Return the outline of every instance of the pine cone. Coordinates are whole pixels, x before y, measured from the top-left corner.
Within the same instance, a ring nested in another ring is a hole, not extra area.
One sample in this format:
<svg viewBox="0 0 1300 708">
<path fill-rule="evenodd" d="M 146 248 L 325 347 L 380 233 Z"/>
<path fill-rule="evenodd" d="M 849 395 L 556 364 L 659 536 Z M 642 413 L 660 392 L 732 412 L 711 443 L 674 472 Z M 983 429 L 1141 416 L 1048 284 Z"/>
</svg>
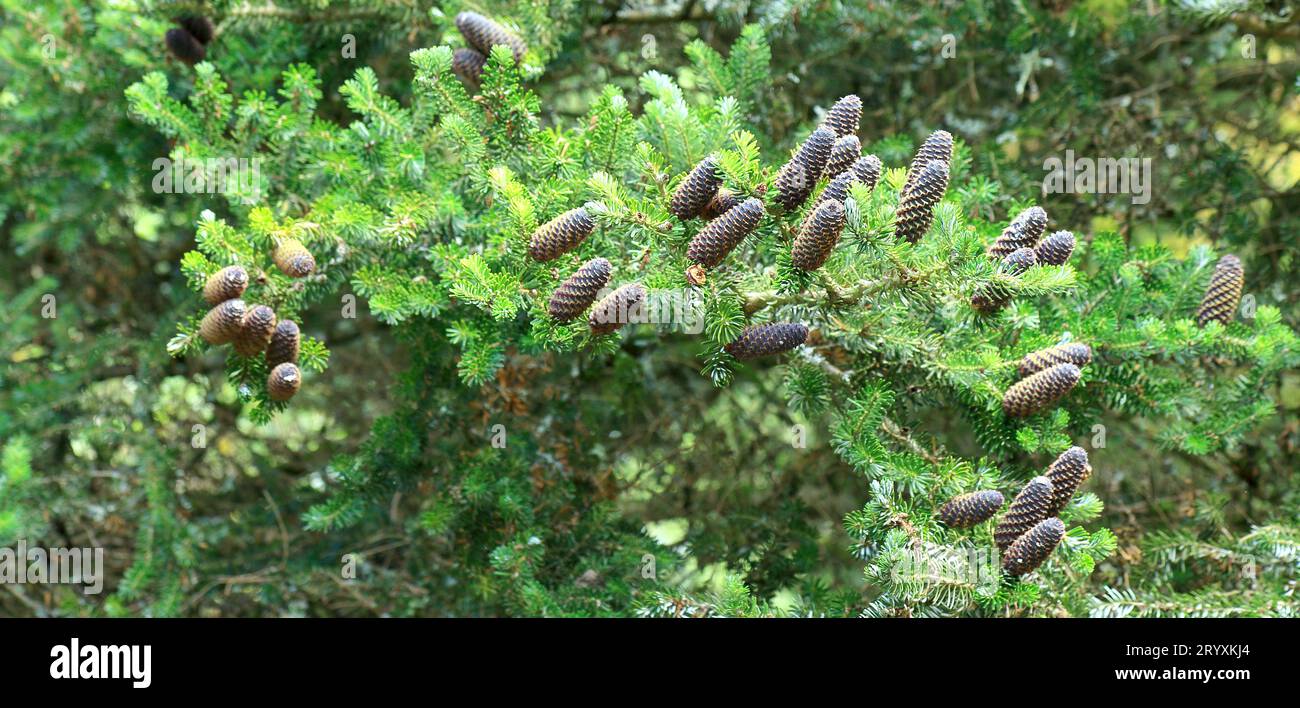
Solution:
<svg viewBox="0 0 1300 708">
<path fill-rule="evenodd" d="M 987 249 L 987 254 L 993 259 L 1002 259 L 1021 248 L 1033 248 L 1047 226 L 1047 214 L 1043 208 L 1035 206 L 1023 211 L 1014 218 L 1001 234 Z"/>
<path fill-rule="evenodd" d="M 282 320 L 276 326 L 266 350 L 266 360 L 268 367 L 273 368 L 282 363 L 296 363 L 299 357 L 301 337 L 298 325 L 293 320 Z"/>
<path fill-rule="evenodd" d="M 1039 476 L 1032 479 L 1016 496 L 995 529 L 994 538 L 997 547 L 1004 552 L 1018 538 L 1036 524 L 1049 516 L 1053 501 L 1053 485 L 1046 476 Z"/>
<path fill-rule="evenodd" d="M 631 283 L 622 286 L 612 292 L 595 305 L 589 318 L 589 328 L 594 335 L 602 335 L 611 333 L 630 323 L 642 320 L 642 312 L 648 292 L 640 283 Z"/>
<path fill-rule="evenodd" d="M 792 259 L 794 267 L 807 271 L 812 271 L 821 267 L 829 257 L 838 242 L 845 223 L 845 213 L 843 203 L 833 200 L 828 200 L 821 203 L 806 219 L 800 232 L 794 241 L 792 249 Z"/>
<path fill-rule="evenodd" d="M 203 45 L 207 45 L 212 41 L 215 31 L 213 24 L 207 17 L 201 16 L 184 16 L 177 20 L 178 25 L 185 30 L 195 39 Z"/>
<path fill-rule="evenodd" d="M 993 282 L 987 284 L 978 290 L 971 298 L 972 306 L 978 311 L 985 314 L 993 313 L 1007 304 L 1011 298 L 1011 292 L 1002 284 Z M 1036 257 L 1032 248 L 1025 247 L 1016 250 L 1005 258 L 999 266 L 999 271 L 1018 276 L 1036 264 Z"/>
<path fill-rule="evenodd" d="M 246 270 L 240 266 L 235 265 L 222 268 L 207 279 L 203 289 L 203 297 L 208 304 L 215 305 L 223 301 L 240 297 L 247 287 L 249 280 Z"/>
<path fill-rule="evenodd" d="M 831 154 L 824 170 L 824 174 L 831 177 L 838 176 L 843 172 L 850 169 L 855 161 L 862 157 L 861 152 L 861 144 L 858 138 L 852 134 L 839 139 L 833 144 Z"/>
<path fill-rule="evenodd" d="M 272 255 L 273 262 L 281 272 L 290 277 L 299 278 L 309 275 L 316 269 L 316 263 L 314 258 L 298 239 L 287 238 L 280 241 Z"/>
<path fill-rule="evenodd" d="M 936 160 L 945 163 L 945 173 L 952 160 L 953 140 L 952 135 L 946 131 L 938 130 L 929 135 L 918 150 L 910 166 L 905 184 L 901 194 L 905 195 L 911 191 L 924 172 L 926 166 L 932 161 Z"/>
<path fill-rule="evenodd" d="M 256 305 L 247 311 L 241 320 L 239 329 L 233 339 L 233 346 L 236 353 L 246 357 L 254 356 L 267 348 L 276 326 L 276 315 L 272 309 L 264 305 Z"/>
<path fill-rule="evenodd" d="M 995 490 L 983 490 L 958 496 L 945 503 L 937 515 L 939 520 L 947 526 L 955 528 L 969 528 L 989 519 L 1001 508 L 1004 502 L 1003 494 Z"/>
<path fill-rule="evenodd" d="M 868 191 L 873 190 L 879 179 L 882 167 L 881 161 L 874 154 L 858 158 L 848 169 L 841 172 L 832 179 L 819 195 L 814 207 L 826 201 L 833 200 L 843 202 L 848 198 L 850 188 L 854 182 L 861 182 L 867 187 Z"/>
<path fill-rule="evenodd" d="M 1062 363 L 1032 375 L 1013 385 L 1004 393 L 1003 406 L 1004 413 L 1011 417 L 1025 417 L 1043 410 L 1068 394 L 1080 379 L 1081 373 L 1078 367 L 1070 363 Z"/>
<path fill-rule="evenodd" d="M 740 197 L 728 188 L 721 187 L 704 209 L 700 215 L 704 219 L 710 221 L 720 216 L 735 206 L 741 203 Z"/>
<path fill-rule="evenodd" d="M 771 323 L 746 327 L 737 339 L 723 348 L 738 360 L 746 360 L 768 355 L 777 354 L 793 349 L 803 344 L 807 340 L 808 329 L 805 325 L 797 323 Z"/>
<path fill-rule="evenodd" d="M 596 258 L 587 262 L 557 288 L 550 300 L 548 306 L 549 315 L 558 322 L 569 322 L 581 315 L 595 300 L 600 290 L 605 287 L 612 273 L 612 264 L 606 258 Z"/>
<path fill-rule="evenodd" d="M 521 60 L 526 51 L 526 44 L 518 37 L 494 21 L 477 13 L 471 12 L 461 12 L 454 18 L 457 28 L 467 41 L 485 57 L 490 55 L 492 47 L 498 44 L 504 44 L 512 50 L 516 62 Z"/>
<path fill-rule="evenodd" d="M 230 342 L 239 331 L 242 319 L 246 312 L 246 305 L 242 299 L 229 299 L 213 307 L 202 320 L 198 332 L 201 337 L 211 345 L 220 345 Z"/>
<path fill-rule="evenodd" d="M 552 260 L 576 248 L 594 231 L 595 222 L 582 206 L 566 212 L 539 227 L 532 235 L 529 247 L 529 256 L 535 260 L 543 262 Z"/>
<path fill-rule="evenodd" d="M 1053 500 L 1048 515 L 1059 515 L 1082 484 L 1090 475 L 1092 471 L 1086 450 L 1075 445 L 1062 453 L 1049 467 L 1045 475 L 1053 484 Z"/>
<path fill-rule="evenodd" d="M 934 219 L 934 210 L 942 198 L 947 188 L 949 176 L 947 163 L 935 160 L 927 163 L 909 190 L 904 192 L 895 216 L 895 232 L 897 237 L 914 243 L 927 233 Z"/>
<path fill-rule="evenodd" d="M 293 397 L 299 389 L 301 382 L 301 371 L 294 363 L 286 362 L 274 367 L 268 376 L 267 387 L 270 398 L 276 401 L 285 401 Z"/>
<path fill-rule="evenodd" d="M 858 132 L 862 110 L 862 101 L 858 96 L 851 94 L 840 98 L 828 112 L 822 125 L 833 130 L 837 136 L 843 137 L 853 135 Z"/>
<path fill-rule="evenodd" d="M 1092 353 L 1090 347 L 1082 343 L 1072 342 L 1057 345 L 1030 353 L 1024 356 L 1019 366 L 1018 372 L 1021 377 L 1025 377 L 1061 363 L 1071 363 L 1078 367 L 1082 367 L 1090 363 Z"/>
<path fill-rule="evenodd" d="M 1063 230 L 1054 233 L 1047 237 L 1034 248 L 1038 263 L 1046 265 L 1063 265 L 1068 262 L 1075 246 L 1075 238 L 1072 232 Z"/>
<path fill-rule="evenodd" d="M 465 80 L 475 85 L 479 84 L 487 60 L 486 56 L 473 49 L 462 48 L 454 50 L 452 61 L 452 71 Z"/>
<path fill-rule="evenodd" d="M 203 60 L 207 54 L 203 45 L 192 35 L 184 29 L 178 27 L 170 29 L 165 33 L 165 42 L 170 52 L 179 60 L 191 66 Z"/>
<path fill-rule="evenodd" d="M 678 186 L 671 199 L 669 211 L 680 220 L 685 221 L 698 216 L 716 196 L 723 181 L 718 169 L 718 163 L 714 156 L 709 156 L 698 163 Z"/>
<path fill-rule="evenodd" d="M 1039 522 L 1020 537 L 1005 550 L 1002 561 L 1003 569 L 1012 576 L 1020 576 L 1035 570 L 1051 555 L 1065 534 L 1065 526 L 1058 518 L 1052 517 Z"/>
<path fill-rule="evenodd" d="M 777 193 L 775 200 L 785 211 L 792 211 L 804 202 L 812 192 L 828 161 L 836 138 L 833 130 L 823 127 L 816 130 L 807 138 L 792 158 L 782 168 L 775 181 Z"/>
<path fill-rule="evenodd" d="M 756 198 L 748 198 L 708 224 L 695 235 L 688 247 L 687 259 L 706 267 L 715 267 L 749 234 L 757 228 L 762 219 L 764 212 L 762 202 Z"/>
<path fill-rule="evenodd" d="M 1198 326 L 1203 327 L 1210 321 L 1217 321 L 1225 325 L 1231 322 L 1239 304 L 1244 283 L 1244 272 L 1241 262 L 1237 256 L 1228 254 L 1220 258 L 1215 268 L 1208 287 L 1196 316 Z"/>
</svg>

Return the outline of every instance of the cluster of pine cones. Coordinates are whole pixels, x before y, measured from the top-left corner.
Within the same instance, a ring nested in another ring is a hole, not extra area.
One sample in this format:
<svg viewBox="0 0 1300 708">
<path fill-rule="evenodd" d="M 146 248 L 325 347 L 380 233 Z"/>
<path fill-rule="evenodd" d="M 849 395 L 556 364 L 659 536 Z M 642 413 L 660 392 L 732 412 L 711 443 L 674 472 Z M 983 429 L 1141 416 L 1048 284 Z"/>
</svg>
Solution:
<svg viewBox="0 0 1300 708">
<path fill-rule="evenodd" d="M 1069 259 L 1075 246 L 1075 238 L 1071 231 L 1057 231 L 1039 241 L 1048 223 L 1048 216 L 1044 209 L 1035 206 L 1020 212 L 987 249 L 988 257 L 999 261 L 999 270 L 1016 277 L 1035 265 L 1064 265 Z M 978 311 L 985 314 L 993 313 L 1005 306 L 1011 300 L 1011 294 L 1001 285 L 993 283 L 982 288 L 971 297 L 971 304 Z"/>
<path fill-rule="evenodd" d="M 1010 576 L 1019 576 L 1035 570 L 1050 556 L 1065 534 L 1065 528 L 1058 516 L 1092 471 L 1084 448 L 1074 446 L 1062 453 L 1048 468 L 1045 474 L 1034 478 L 1017 495 L 995 528 L 994 540 L 1001 554 L 1002 567 Z M 970 528 L 991 518 L 1003 507 L 1004 496 L 996 490 L 984 490 L 961 495 L 950 500 L 940 508 L 936 517 L 945 525 L 955 528 Z"/>
<path fill-rule="evenodd" d="M 249 305 L 241 298 L 249 283 L 249 274 L 242 266 L 232 265 L 220 269 L 206 280 L 202 296 L 212 308 L 203 319 L 198 330 L 201 337 L 211 345 L 231 343 L 235 352 L 244 357 L 252 357 L 264 352 L 269 372 L 267 382 L 268 395 L 275 401 L 286 401 L 295 395 L 301 384 L 302 374 L 297 364 L 301 341 L 298 324 L 290 320 L 278 320 L 274 311 L 266 305 Z M 313 272 L 316 266 L 314 258 L 298 240 L 286 238 L 280 241 L 272 257 L 277 268 L 290 277 L 301 278 Z"/>
<path fill-rule="evenodd" d="M 184 16 L 177 20 L 177 26 L 168 30 L 165 35 L 165 43 L 173 56 L 191 66 L 203 60 L 206 56 L 206 48 L 215 36 L 215 27 L 208 18 L 201 16 Z"/>
<path fill-rule="evenodd" d="M 493 20 L 474 12 L 460 12 L 455 19 L 455 25 L 470 47 L 454 50 L 452 61 L 452 70 L 464 80 L 476 86 L 480 82 L 482 74 L 492 47 L 499 44 L 507 46 L 512 52 L 516 62 L 521 61 L 528 48 L 523 40 Z"/>
</svg>

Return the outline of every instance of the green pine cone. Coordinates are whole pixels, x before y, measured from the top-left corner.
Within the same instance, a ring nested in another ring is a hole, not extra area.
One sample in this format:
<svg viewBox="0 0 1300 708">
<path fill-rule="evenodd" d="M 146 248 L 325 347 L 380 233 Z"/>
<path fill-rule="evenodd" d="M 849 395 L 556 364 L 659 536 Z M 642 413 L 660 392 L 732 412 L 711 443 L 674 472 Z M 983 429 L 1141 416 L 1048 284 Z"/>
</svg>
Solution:
<svg viewBox="0 0 1300 708">
<path fill-rule="evenodd" d="M 296 363 L 299 357 L 301 340 L 300 330 L 296 322 L 289 320 L 282 320 L 276 326 L 266 349 L 266 360 L 268 367 L 273 368 L 282 363 Z"/>
<path fill-rule="evenodd" d="M 233 339 L 233 348 L 239 354 L 246 357 L 255 355 L 264 351 L 268 346 L 275 329 L 277 319 L 273 309 L 264 305 L 256 305 L 246 312 L 240 323 L 240 327 Z"/>
<path fill-rule="evenodd" d="M 1017 371 L 1022 378 L 1062 363 L 1071 363 L 1079 367 L 1089 364 L 1092 356 L 1091 347 L 1082 343 L 1072 342 L 1057 345 L 1030 353 L 1023 357 Z"/>
<path fill-rule="evenodd" d="M 829 159 L 836 138 L 834 130 L 826 127 L 817 129 L 806 139 L 792 158 L 782 168 L 776 179 L 776 203 L 787 211 L 792 211 L 804 202 L 811 194 Z"/>
<path fill-rule="evenodd" d="M 578 207 L 560 215 L 538 228 L 532 235 L 529 246 L 529 254 L 534 260 L 542 262 L 550 261 L 578 247 L 595 230 L 595 222 L 583 207 Z"/>
<path fill-rule="evenodd" d="M 1019 576 L 1031 572 L 1040 566 L 1052 553 L 1065 535 L 1065 526 L 1058 518 L 1052 517 L 1039 522 L 1021 536 L 1004 551 L 1002 562 L 1003 569 L 1010 575 Z"/>
<path fill-rule="evenodd" d="M 453 53 L 452 64 L 452 71 L 464 80 L 476 85 L 480 82 L 483 70 L 488 59 L 476 50 L 467 48 L 459 48 Z"/>
<path fill-rule="evenodd" d="M 946 131 L 938 130 L 929 135 L 918 150 L 909 168 L 902 194 L 905 195 L 912 190 L 923 174 L 927 165 L 932 161 L 942 161 L 946 166 L 951 164 L 953 145 L 953 136 Z"/>
<path fill-rule="evenodd" d="M 971 298 L 972 306 L 978 311 L 985 314 L 990 314 L 1000 309 L 1010 301 L 1011 293 L 1002 283 L 992 282 L 980 288 Z M 1017 275 L 1021 274 L 1036 264 L 1036 257 L 1032 248 L 1025 247 L 1016 250 L 1005 258 L 999 266 L 1001 272 Z"/>
<path fill-rule="evenodd" d="M 699 162 L 679 185 L 672 196 L 668 210 L 680 220 L 684 221 L 694 218 L 704 211 L 717 194 L 723 180 L 718 169 L 718 163 L 715 157 L 709 156 Z"/>
<path fill-rule="evenodd" d="M 1244 270 L 1238 257 L 1231 254 L 1222 256 L 1216 265 L 1208 287 L 1196 316 L 1198 326 L 1203 327 L 1210 321 L 1217 321 L 1225 325 L 1231 322 L 1239 304 L 1244 284 Z"/>
<path fill-rule="evenodd" d="M 830 177 L 838 176 L 843 172 L 850 169 L 855 161 L 862 157 L 861 152 L 861 144 L 858 138 L 852 134 L 838 139 L 833 145 L 831 153 L 823 173 Z"/>
<path fill-rule="evenodd" d="M 732 208 L 741 203 L 741 198 L 731 190 L 722 186 L 702 211 L 700 215 L 703 219 L 710 221 L 720 216 L 728 211 Z"/>
<path fill-rule="evenodd" d="M 301 384 L 301 372 L 298 366 L 290 362 L 285 362 L 279 364 L 272 369 L 268 376 L 267 385 L 268 393 L 271 399 L 277 401 L 285 401 L 293 397 L 299 389 Z"/>
<path fill-rule="evenodd" d="M 807 271 L 812 271 L 821 267 L 829 257 L 838 242 L 845 223 L 845 211 L 842 203 L 834 200 L 828 200 L 823 202 L 807 217 L 799 234 L 794 241 L 792 248 L 792 262 L 795 267 Z"/>
<path fill-rule="evenodd" d="M 895 232 L 897 237 L 914 243 L 924 236 L 933 223 L 935 207 L 939 204 L 947 188 L 949 176 L 947 163 L 935 160 L 926 164 L 911 187 L 903 193 L 895 218 Z"/>
<path fill-rule="evenodd" d="M 1081 373 L 1078 367 L 1070 363 L 1062 363 L 1032 375 L 1013 385 L 1005 393 L 1003 399 L 1003 410 L 1009 417 L 1025 417 L 1043 410 L 1068 394 L 1079 381 Z"/>
<path fill-rule="evenodd" d="M 165 34 L 165 42 L 170 52 L 179 60 L 191 66 L 203 60 L 207 54 L 203 45 L 191 34 L 183 28 L 177 27 L 168 30 Z"/>
<path fill-rule="evenodd" d="M 1021 248 L 1033 248 L 1045 229 L 1047 222 L 1047 214 L 1043 208 L 1035 206 L 1025 210 L 1016 216 L 993 243 L 987 249 L 988 256 L 995 259 L 1002 259 Z"/>
<path fill-rule="evenodd" d="M 834 131 L 837 136 L 842 137 L 854 135 L 858 132 L 862 110 L 862 101 L 857 95 L 849 94 L 838 100 L 827 113 L 822 125 L 828 127 Z"/>
<path fill-rule="evenodd" d="M 242 319 L 246 312 L 246 305 L 243 300 L 235 298 L 224 301 L 212 308 L 203 319 L 198 330 L 199 335 L 211 345 L 220 345 L 230 342 L 239 331 Z"/>
<path fill-rule="evenodd" d="M 756 198 L 748 198 L 702 228 L 691 241 L 688 247 L 688 259 L 705 267 L 715 267 L 749 234 L 757 228 L 762 219 L 764 211 L 762 202 Z"/>
<path fill-rule="evenodd" d="M 1068 262 L 1075 246 L 1075 238 L 1072 232 L 1063 230 L 1055 232 L 1040 242 L 1034 249 L 1039 264 L 1050 265 L 1063 265 Z"/>
<path fill-rule="evenodd" d="M 602 335 L 611 333 L 630 323 L 642 321 L 642 312 L 648 292 L 640 283 L 631 283 L 622 286 L 610 293 L 593 307 L 589 320 L 590 331 L 595 335 Z"/>
<path fill-rule="evenodd" d="M 808 330 L 805 325 L 797 323 L 771 323 L 746 327 L 737 339 L 723 348 L 736 359 L 745 360 L 780 353 L 791 350 L 803 344 L 807 340 Z"/>
<path fill-rule="evenodd" d="M 1045 475 L 1053 484 L 1053 499 L 1049 512 L 1052 516 L 1059 515 L 1082 484 L 1090 476 L 1092 471 L 1086 450 L 1075 445 L 1062 453 L 1049 467 Z"/>
<path fill-rule="evenodd" d="M 942 506 L 936 517 L 945 525 L 954 528 L 969 528 L 987 520 L 997 513 L 1004 503 L 1004 496 L 996 490 L 983 490 L 957 496 Z"/>
<path fill-rule="evenodd" d="M 612 265 L 607 259 L 598 257 L 587 262 L 557 288 L 548 303 L 548 313 L 557 322 L 569 322 L 581 315 L 595 300 L 601 289 L 605 287 L 612 273 Z"/>
<path fill-rule="evenodd" d="M 518 37 L 493 20 L 474 12 L 460 12 L 455 19 L 455 24 L 462 35 L 478 52 L 485 56 L 490 55 L 492 46 L 504 44 L 512 50 L 516 62 L 521 60 L 526 51 L 526 44 Z"/>
<path fill-rule="evenodd" d="M 208 304 L 215 305 L 224 301 L 241 297 L 249 282 L 247 271 L 241 266 L 235 265 L 222 268 L 207 279 L 203 289 L 203 297 Z"/>
<path fill-rule="evenodd" d="M 997 547 L 1004 552 L 1018 538 L 1036 524 L 1049 516 L 1053 501 L 1053 485 L 1047 476 L 1039 476 L 1032 479 L 1017 495 L 996 527 L 994 537 Z"/>
</svg>

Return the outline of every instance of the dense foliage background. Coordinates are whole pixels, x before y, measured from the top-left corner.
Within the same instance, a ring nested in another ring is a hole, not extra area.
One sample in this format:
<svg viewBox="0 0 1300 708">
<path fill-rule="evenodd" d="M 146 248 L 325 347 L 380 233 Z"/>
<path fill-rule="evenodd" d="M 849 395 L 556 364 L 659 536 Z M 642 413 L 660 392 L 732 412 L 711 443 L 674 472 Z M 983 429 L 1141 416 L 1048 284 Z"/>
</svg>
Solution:
<svg viewBox="0 0 1300 708">
<path fill-rule="evenodd" d="M 725 388 L 703 375 L 699 340 L 644 332 L 590 347 L 490 305 L 513 297 L 498 273 L 547 289 L 557 283 L 508 259 L 521 193 L 537 201 L 537 224 L 580 202 L 592 173 L 604 169 L 630 190 L 609 224 L 661 211 L 645 163 L 676 179 L 709 150 L 734 149 L 732 130 L 749 130 L 764 167 L 775 170 L 840 95 L 863 97 L 862 143 L 891 169 L 905 167 L 924 136 L 941 127 L 960 139 L 944 242 L 958 252 L 994 235 L 1019 208 L 1035 202 L 1081 239 L 1081 292 L 1104 298 L 1127 286 L 1158 307 L 1185 304 L 1170 284 L 1194 281 L 1193 308 L 1215 251 L 1241 255 L 1256 306 L 1294 330 L 1300 293 L 1300 19 L 1286 2 L 1220 2 L 569 2 L 0 0 L 0 290 L 6 303 L 0 323 L 0 542 L 106 548 L 107 592 L 90 597 L 71 587 L 0 586 L 0 615 L 922 614 L 950 609 L 883 582 L 871 560 L 894 541 L 871 531 L 884 497 L 852 415 L 875 420 L 879 396 L 895 396 L 943 479 L 1028 479 L 1065 440 L 1086 441 L 1099 420 L 1108 442 L 1093 453 L 1091 536 L 1035 592 L 1011 587 L 998 601 L 961 605 L 961 614 L 1294 615 L 1300 524 L 1294 461 L 1300 439 L 1300 381 L 1293 342 L 1258 325 L 1256 349 L 1181 356 L 1189 388 L 1153 387 L 1149 401 L 1107 399 L 1025 432 L 979 432 L 921 377 L 839 396 L 803 366 L 775 360 L 740 368 Z M 343 242 L 374 262 L 336 271 L 285 301 L 309 335 L 329 348 L 291 405 L 274 414 L 247 393 L 226 354 L 179 342 L 203 310 L 193 285 L 211 264 L 193 252 L 246 254 L 311 213 L 328 233 L 310 233 L 325 262 Z M 531 46 L 522 70 L 491 67 L 480 98 L 456 94 L 433 46 L 463 46 L 450 19 L 468 8 L 515 26 Z M 267 156 L 265 204 L 151 189 L 157 157 L 257 153 Z M 1041 193 L 1045 159 L 1069 150 L 1080 156 L 1152 158 L 1152 200 L 1135 205 L 1129 195 Z M 177 15 L 207 14 L 219 28 L 205 63 L 193 68 L 169 56 L 162 37 Z M 893 204 L 883 184 L 854 231 L 870 261 L 871 230 Z M 655 135 L 652 120 L 675 120 L 678 95 L 697 126 Z M 484 243 L 486 259 L 467 266 L 454 247 Z M 1151 278 L 1107 281 L 1125 262 Z M 1073 323 L 1063 308 L 1044 306 L 1043 323 Z M 489 444 L 498 422 L 512 441 L 504 450 Z M 376 236 L 395 213 L 413 223 Z M 419 276 L 461 284 L 454 297 Z M 806 448 L 789 444 L 794 425 L 807 432 Z M 693 140 L 680 155 L 665 135 Z M 629 226 L 628 253 L 645 235 Z M 357 318 L 338 316 L 353 296 Z M 1168 333 L 1142 332 L 1153 348 Z"/>
</svg>

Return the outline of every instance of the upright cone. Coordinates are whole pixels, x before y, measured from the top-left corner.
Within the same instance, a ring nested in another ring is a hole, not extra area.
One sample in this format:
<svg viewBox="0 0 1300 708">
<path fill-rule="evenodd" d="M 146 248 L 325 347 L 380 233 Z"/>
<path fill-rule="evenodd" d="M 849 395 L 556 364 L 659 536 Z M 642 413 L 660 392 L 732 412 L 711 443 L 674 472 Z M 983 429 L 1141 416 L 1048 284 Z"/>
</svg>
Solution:
<svg viewBox="0 0 1300 708">
<path fill-rule="evenodd" d="M 786 352 L 801 345 L 807 340 L 808 330 L 805 325 L 797 323 L 771 323 L 746 327 L 736 340 L 725 346 L 725 350 L 737 359 L 744 360 Z"/>
<path fill-rule="evenodd" d="M 795 267 L 807 271 L 812 271 L 821 267 L 830 256 L 838 242 L 845 223 L 844 205 L 840 201 L 830 200 L 821 203 L 807 218 L 792 247 L 792 262 Z"/>
<path fill-rule="evenodd" d="M 915 243 L 928 231 L 933 222 L 935 208 L 941 200 L 947 188 L 949 176 L 947 162 L 933 160 L 925 165 L 912 185 L 904 192 L 895 216 L 895 232 L 897 237 Z"/>
<path fill-rule="evenodd" d="M 510 48 L 516 61 L 521 60 L 526 51 L 526 45 L 523 40 L 496 22 L 480 14 L 473 12 L 460 12 L 455 19 L 455 23 L 462 36 L 479 52 L 485 56 L 490 55 L 492 47 L 499 44 L 505 45 Z"/>
<path fill-rule="evenodd" d="M 836 102 L 828 112 L 822 125 L 833 130 L 837 136 L 842 137 L 854 135 L 858 132 L 862 110 L 862 101 L 858 96 L 851 94 L 843 97 Z"/>
<path fill-rule="evenodd" d="M 787 211 L 792 211 L 807 200 L 813 190 L 829 159 L 836 136 L 834 130 L 824 127 L 816 130 L 806 139 L 792 158 L 781 170 L 776 179 L 777 194 L 774 201 Z"/>
<path fill-rule="evenodd" d="M 180 17 L 177 21 L 178 25 L 185 30 L 201 44 L 206 45 L 210 43 L 214 37 L 215 31 L 213 23 L 206 16 L 199 16 L 192 15 Z"/>
<path fill-rule="evenodd" d="M 1039 263 L 1047 265 L 1063 265 L 1068 262 L 1075 246 L 1075 238 L 1072 232 L 1063 230 L 1055 232 L 1040 242 L 1035 248 L 1035 254 Z"/>
<path fill-rule="evenodd" d="M 849 169 L 855 161 L 862 157 L 861 152 L 861 143 L 855 135 L 848 135 L 837 140 L 834 144 L 824 172 L 826 176 L 834 177 Z"/>
<path fill-rule="evenodd" d="M 1040 566 L 1052 553 L 1065 535 L 1065 525 L 1057 518 L 1051 517 L 1039 522 L 1013 542 L 1004 552 L 1002 562 L 1003 568 L 1010 576 L 1019 576 L 1031 572 Z"/>
<path fill-rule="evenodd" d="M 612 273 L 612 264 L 606 258 L 596 258 L 587 262 L 557 288 L 548 304 L 548 313 L 557 322 L 569 322 L 581 315 L 595 300 L 600 290 L 605 287 Z"/>
<path fill-rule="evenodd" d="M 1015 498 L 996 528 L 994 534 L 994 540 L 999 549 L 1004 551 L 1020 536 L 1049 515 L 1053 500 L 1053 485 L 1046 476 L 1038 476 L 1031 480 Z"/>
<path fill-rule="evenodd" d="M 710 222 L 696 234 L 688 246 L 687 257 L 693 262 L 709 268 L 716 266 L 749 234 L 757 228 L 762 219 L 764 212 L 762 202 L 755 198 L 749 198 L 734 207 L 718 218 Z"/>
<path fill-rule="evenodd" d="M 882 168 L 882 162 L 874 155 L 868 155 L 858 159 L 847 169 L 841 172 L 832 179 L 819 195 L 815 205 L 819 205 L 823 202 L 833 200 L 843 202 L 848 198 L 849 190 L 853 183 L 858 182 L 862 183 L 869 191 L 873 190 L 878 182 Z"/>
<path fill-rule="evenodd" d="M 454 51 L 452 61 L 452 71 L 463 79 L 476 85 L 480 82 L 487 59 L 484 55 L 473 49 L 465 48 L 459 48 Z"/>
<path fill-rule="evenodd" d="M 955 528 L 969 528 L 989 519 L 1001 508 L 1004 502 L 1003 494 L 995 490 L 983 490 L 957 496 L 942 506 L 937 515 L 938 519 L 947 526 Z"/>
<path fill-rule="evenodd" d="M 222 268 L 207 279 L 203 289 L 203 297 L 208 304 L 215 305 L 224 301 L 241 297 L 250 281 L 247 272 L 242 266 L 234 265 Z"/>
<path fill-rule="evenodd" d="M 1003 398 L 1003 409 L 1005 414 L 1011 417 L 1025 417 L 1044 410 L 1068 394 L 1079 381 L 1081 373 L 1078 367 L 1070 363 L 1062 363 L 1034 374 L 1015 384 L 1006 391 Z"/>
<path fill-rule="evenodd" d="M 1082 447 L 1074 446 L 1062 453 L 1049 467 L 1045 475 L 1053 484 L 1053 498 L 1048 515 L 1054 516 L 1059 515 L 1082 484 L 1090 476 L 1092 469 L 1089 463 L 1087 452 Z"/>
<path fill-rule="evenodd" d="M 1211 321 L 1216 321 L 1225 325 L 1231 322 L 1240 301 L 1244 283 L 1244 270 L 1238 257 L 1229 253 L 1222 257 L 1216 265 L 1209 285 L 1197 313 L 1197 325 L 1203 327 Z"/>
<path fill-rule="evenodd" d="M 946 165 L 950 165 L 952 160 L 953 138 L 951 134 L 946 131 L 938 130 L 929 135 L 918 150 L 910 166 L 902 193 L 905 195 L 912 190 L 923 174 L 927 165 L 931 162 L 936 160 L 942 162 Z"/>
<path fill-rule="evenodd" d="M 669 211 L 680 220 L 685 221 L 696 217 L 706 208 L 716 195 L 723 180 L 719 172 L 717 159 L 709 155 L 696 165 L 676 189 L 670 201 Z"/>
<path fill-rule="evenodd" d="M 1011 300 L 1011 293 L 1005 285 L 997 282 L 991 282 L 980 288 L 971 298 L 972 306 L 978 311 L 985 314 L 990 314 L 1005 306 Z M 1032 248 L 1025 247 L 1016 250 L 1005 258 L 999 267 L 1000 271 L 1013 275 L 1020 275 L 1036 264 L 1036 257 Z"/>
<path fill-rule="evenodd" d="M 595 222 L 583 207 L 578 207 L 560 215 L 538 228 L 531 237 L 529 248 L 529 256 L 537 261 L 544 262 L 552 260 L 578 247 L 595 230 Z"/>
<path fill-rule="evenodd" d="M 1013 252 L 1022 248 L 1033 248 L 1045 229 L 1047 222 L 1047 214 L 1043 208 L 1035 206 L 1024 210 L 1014 218 L 1001 234 L 987 249 L 987 255 L 996 260 L 1004 259 Z"/>
<path fill-rule="evenodd" d="M 276 315 L 272 309 L 264 305 L 257 305 L 249 309 L 241 321 L 239 330 L 235 335 L 233 341 L 233 347 L 237 353 L 245 357 L 252 356 L 262 352 L 267 348 L 276 326 Z"/>
</svg>

